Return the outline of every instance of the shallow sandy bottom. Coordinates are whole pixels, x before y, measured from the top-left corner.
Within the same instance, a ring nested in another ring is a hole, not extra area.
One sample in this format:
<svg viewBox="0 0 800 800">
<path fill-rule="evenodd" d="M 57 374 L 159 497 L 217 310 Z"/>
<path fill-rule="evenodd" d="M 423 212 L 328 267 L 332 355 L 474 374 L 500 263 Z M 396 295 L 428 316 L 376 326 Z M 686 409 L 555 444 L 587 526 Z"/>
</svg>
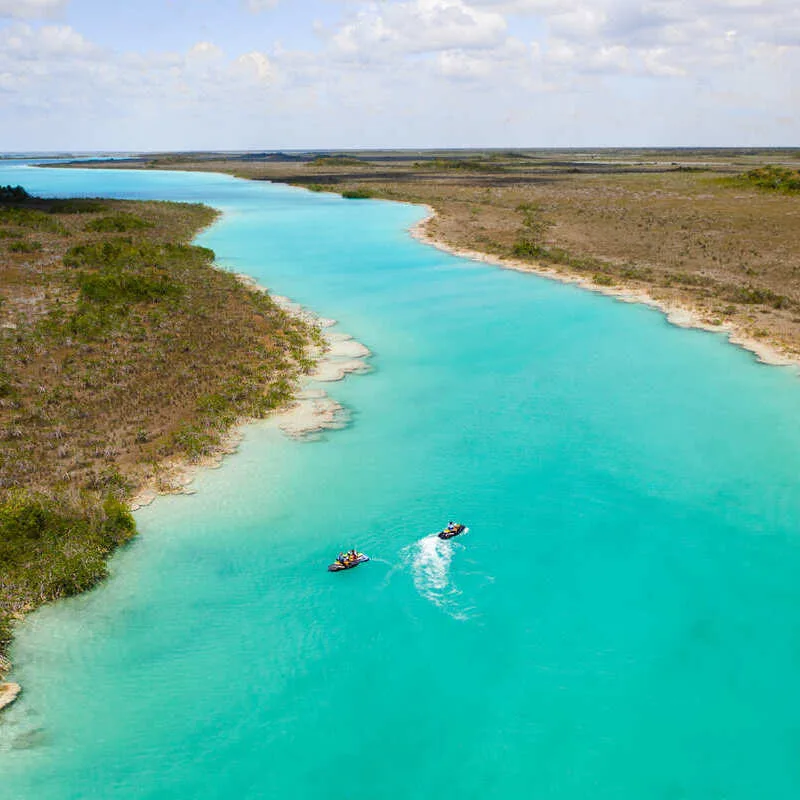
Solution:
<svg viewBox="0 0 800 800">
<path fill-rule="evenodd" d="M 329 330 L 338 324 L 334 319 L 322 318 L 286 297 L 273 295 L 273 299 L 281 308 L 321 329 L 326 349 L 310 354 L 317 359 L 314 369 L 303 378 L 290 406 L 273 414 L 266 420 L 267 424 L 275 424 L 284 435 L 297 440 L 313 440 L 326 430 L 342 429 L 349 423 L 350 417 L 346 409 L 330 397 L 318 384 L 341 381 L 351 374 L 363 374 L 372 370 L 367 360 L 372 354 L 370 350 L 347 333 Z M 241 441 L 243 426 L 258 421 L 250 419 L 241 419 L 227 434 L 220 445 L 213 453 L 194 463 L 177 460 L 162 464 L 153 485 L 148 486 L 137 494 L 130 505 L 134 511 L 153 502 L 157 496 L 167 494 L 193 494 L 192 484 L 200 469 L 218 468 L 226 455 L 236 452 Z M 241 281 L 255 291 L 268 291 L 246 275 L 239 275 Z"/>
</svg>

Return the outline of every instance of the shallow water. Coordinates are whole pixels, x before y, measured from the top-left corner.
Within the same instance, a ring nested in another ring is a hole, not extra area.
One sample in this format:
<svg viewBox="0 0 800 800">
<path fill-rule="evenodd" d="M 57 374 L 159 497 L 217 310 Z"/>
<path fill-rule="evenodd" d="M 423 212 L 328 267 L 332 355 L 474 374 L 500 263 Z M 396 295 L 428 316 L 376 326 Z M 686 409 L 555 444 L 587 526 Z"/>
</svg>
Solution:
<svg viewBox="0 0 800 800">
<path fill-rule="evenodd" d="M 12 655 L 25 694 L 0 723 L 0 797 L 10 800 L 100 798 L 525 798 L 636 800 L 795 798 L 800 795 L 800 688 L 800 550 L 796 527 L 800 509 L 800 385 L 793 370 L 763 367 L 716 335 L 670 327 L 659 313 L 538 278 L 459 260 L 410 240 L 405 230 L 424 213 L 411 206 L 351 201 L 279 186 L 194 174 L 4 168 L 0 183 L 24 183 L 31 191 L 202 200 L 226 210 L 224 219 L 200 238 L 224 263 L 329 316 L 373 350 L 374 373 L 333 385 L 330 393 L 352 411 L 352 426 L 312 443 L 289 442 L 267 423 L 249 427 L 239 454 L 198 478 L 194 496 L 163 498 L 136 515 L 143 534 L 112 561 L 113 579 L 91 594 L 46 608 L 23 624 Z M 371 564 L 331 576 L 324 568 L 335 552 L 355 545 L 373 556 Z M 468 535 L 443 543 L 429 535 L 451 517 L 470 524 Z"/>
</svg>

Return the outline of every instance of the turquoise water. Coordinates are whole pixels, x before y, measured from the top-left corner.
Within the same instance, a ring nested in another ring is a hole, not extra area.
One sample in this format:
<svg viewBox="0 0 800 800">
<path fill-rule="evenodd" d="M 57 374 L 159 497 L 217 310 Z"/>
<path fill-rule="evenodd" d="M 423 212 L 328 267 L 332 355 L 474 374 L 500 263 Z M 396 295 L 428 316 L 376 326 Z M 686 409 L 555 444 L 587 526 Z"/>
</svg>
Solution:
<svg viewBox="0 0 800 800">
<path fill-rule="evenodd" d="M 137 514 L 142 536 L 113 560 L 113 579 L 93 593 L 43 609 L 22 626 L 12 655 L 25 695 L 0 724 L 0 796 L 3 800 L 287 798 L 341 799 L 505 798 L 635 800 L 794 798 L 800 797 L 800 541 L 796 527 L 800 513 L 800 386 L 794 371 L 764 367 L 717 336 L 670 327 L 660 314 L 539 278 L 477 265 L 422 246 L 404 232 L 423 212 L 411 206 L 355 201 L 211 175 L 4 168 L 0 183 L 24 183 L 31 191 L 202 200 L 226 210 L 224 219 L 200 238 L 222 262 L 331 317 L 374 351 L 374 373 L 331 385 L 330 393 L 352 411 L 353 425 L 310 444 L 288 441 L 268 424 L 248 427 L 240 453 L 198 479 L 194 496 L 163 498 Z M 357 545 L 375 560 L 352 572 L 331 576 L 324 569 L 336 550 Z M 445 544 L 427 535 L 455 516 L 471 525 L 469 535 Z"/>
</svg>

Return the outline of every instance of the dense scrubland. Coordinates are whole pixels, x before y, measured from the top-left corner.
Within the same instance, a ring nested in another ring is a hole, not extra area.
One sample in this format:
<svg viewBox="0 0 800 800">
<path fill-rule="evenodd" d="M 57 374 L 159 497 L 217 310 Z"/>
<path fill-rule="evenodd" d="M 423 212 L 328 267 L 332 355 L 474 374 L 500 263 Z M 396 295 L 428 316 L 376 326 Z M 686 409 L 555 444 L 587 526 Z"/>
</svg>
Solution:
<svg viewBox="0 0 800 800">
<path fill-rule="evenodd" d="M 232 274 L 213 268 L 214 252 L 188 243 L 199 230 L 213 221 L 217 213 L 204 206 L 171 203 L 42 199 L 29 196 L 22 187 L 1 187 L 0 192 L 0 657 L 9 644 L 14 619 L 41 603 L 88 589 L 105 575 L 108 555 L 136 533 L 128 502 L 134 492 L 147 486 L 170 490 L 174 465 L 213 455 L 227 430 L 240 418 L 261 416 L 288 401 L 298 374 L 309 367 L 307 345 L 319 341 L 319 331 L 280 309 L 266 293 L 247 288 Z"/>
<path fill-rule="evenodd" d="M 213 170 L 248 178 L 286 182 L 318 191 L 334 191 L 353 199 L 373 197 L 427 204 L 438 212 L 426 228 L 433 238 L 452 247 L 545 267 L 587 280 L 597 286 L 642 290 L 660 302 L 691 308 L 709 325 L 725 325 L 797 359 L 800 351 L 800 150 L 609 150 L 417 151 L 234 154 L 196 153 L 145 156 L 132 163 L 137 166 Z"/>
</svg>

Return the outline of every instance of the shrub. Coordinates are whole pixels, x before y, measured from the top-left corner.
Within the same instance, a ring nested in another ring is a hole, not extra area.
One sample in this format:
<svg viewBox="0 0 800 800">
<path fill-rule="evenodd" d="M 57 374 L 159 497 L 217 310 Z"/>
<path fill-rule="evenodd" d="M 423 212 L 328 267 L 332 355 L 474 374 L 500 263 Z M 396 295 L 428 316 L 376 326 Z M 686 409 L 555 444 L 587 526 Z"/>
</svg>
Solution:
<svg viewBox="0 0 800 800">
<path fill-rule="evenodd" d="M 477 172 L 500 172 L 505 171 L 503 167 L 495 163 L 488 163 L 479 159 L 451 159 L 439 158 L 426 161 L 416 162 L 414 166 L 417 168 L 425 168 L 439 170 L 453 170 Z"/>
<path fill-rule="evenodd" d="M 549 259 L 550 253 L 547 248 L 529 239 L 520 239 L 514 246 L 512 250 L 514 256 L 522 258 Z"/>
<path fill-rule="evenodd" d="M 0 202 L 22 203 L 31 200 L 32 196 L 20 185 L 14 186 L 6 185 L 4 186 L 0 186 Z"/>
<path fill-rule="evenodd" d="M 735 287 L 729 287 L 724 294 L 724 299 L 733 302 L 744 304 L 757 304 L 768 305 L 776 309 L 788 308 L 792 303 L 787 297 L 778 294 L 768 289 L 763 289 L 750 286 L 737 286 Z"/>
<path fill-rule="evenodd" d="M 108 206 L 100 200 L 79 198 L 70 198 L 68 199 L 54 199 L 48 201 L 49 209 L 52 213 L 78 214 L 105 212 Z"/>
<path fill-rule="evenodd" d="M 6 372 L 0 369 L 0 398 L 10 398 L 15 394 L 14 385 L 11 376 Z"/>
<path fill-rule="evenodd" d="M 219 442 L 218 438 L 194 425 L 190 424 L 184 424 L 180 429 L 173 434 L 173 443 L 188 456 L 190 460 L 197 461 L 202 457 L 211 453 L 213 449 Z"/>
<path fill-rule="evenodd" d="M 136 532 L 134 520 L 124 503 L 113 495 L 85 497 L 79 504 L 57 493 L 47 495 L 24 489 L 13 489 L 0 498 L 0 650 L 7 646 L 11 633 L 11 620 L 14 609 L 37 605 L 45 601 L 75 594 L 92 587 L 107 574 L 105 562 L 108 555 L 113 549 L 132 538 Z"/>
<path fill-rule="evenodd" d="M 69 249 L 62 260 L 67 267 L 85 267 L 93 269 L 115 268 L 133 271 L 148 267 L 195 266 L 210 264 L 214 258 L 214 252 L 209 249 L 190 245 L 160 244 L 150 242 L 134 243 L 130 238 L 116 238 L 116 239 L 75 246 Z"/>
<path fill-rule="evenodd" d="M 761 189 L 786 193 L 800 193 L 800 171 L 773 165 L 767 165 L 749 171 L 732 180 L 739 184 L 748 184 Z"/>
<path fill-rule="evenodd" d="M 93 220 L 86 225 L 85 230 L 95 232 L 128 232 L 142 229 L 152 227 L 152 224 L 137 216 L 126 212 L 118 212 L 114 214 Z"/>
<path fill-rule="evenodd" d="M 69 235 L 68 231 L 59 221 L 48 214 L 38 210 L 26 208 L 5 206 L 0 208 L 0 224 L 7 224 L 63 235 Z"/>
<path fill-rule="evenodd" d="M 152 302 L 168 297 L 179 296 L 183 288 L 155 270 L 150 270 L 148 274 L 133 274 L 114 270 L 97 273 L 81 273 L 78 278 L 78 285 L 83 299 L 116 305 L 134 302 Z"/>
<path fill-rule="evenodd" d="M 37 241 L 13 241 L 8 248 L 10 252 L 20 253 L 24 253 L 28 254 L 38 252 L 42 250 L 42 244 Z"/>
<path fill-rule="evenodd" d="M 67 330 L 73 337 L 86 340 L 94 339 L 107 330 L 118 317 L 108 309 L 81 302 L 67 322 Z"/>
<path fill-rule="evenodd" d="M 357 189 L 355 190 L 346 190 L 342 192 L 342 197 L 348 199 L 368 199 L 373 197 L 373 193 L 366 189 Z"/>
</svg>

